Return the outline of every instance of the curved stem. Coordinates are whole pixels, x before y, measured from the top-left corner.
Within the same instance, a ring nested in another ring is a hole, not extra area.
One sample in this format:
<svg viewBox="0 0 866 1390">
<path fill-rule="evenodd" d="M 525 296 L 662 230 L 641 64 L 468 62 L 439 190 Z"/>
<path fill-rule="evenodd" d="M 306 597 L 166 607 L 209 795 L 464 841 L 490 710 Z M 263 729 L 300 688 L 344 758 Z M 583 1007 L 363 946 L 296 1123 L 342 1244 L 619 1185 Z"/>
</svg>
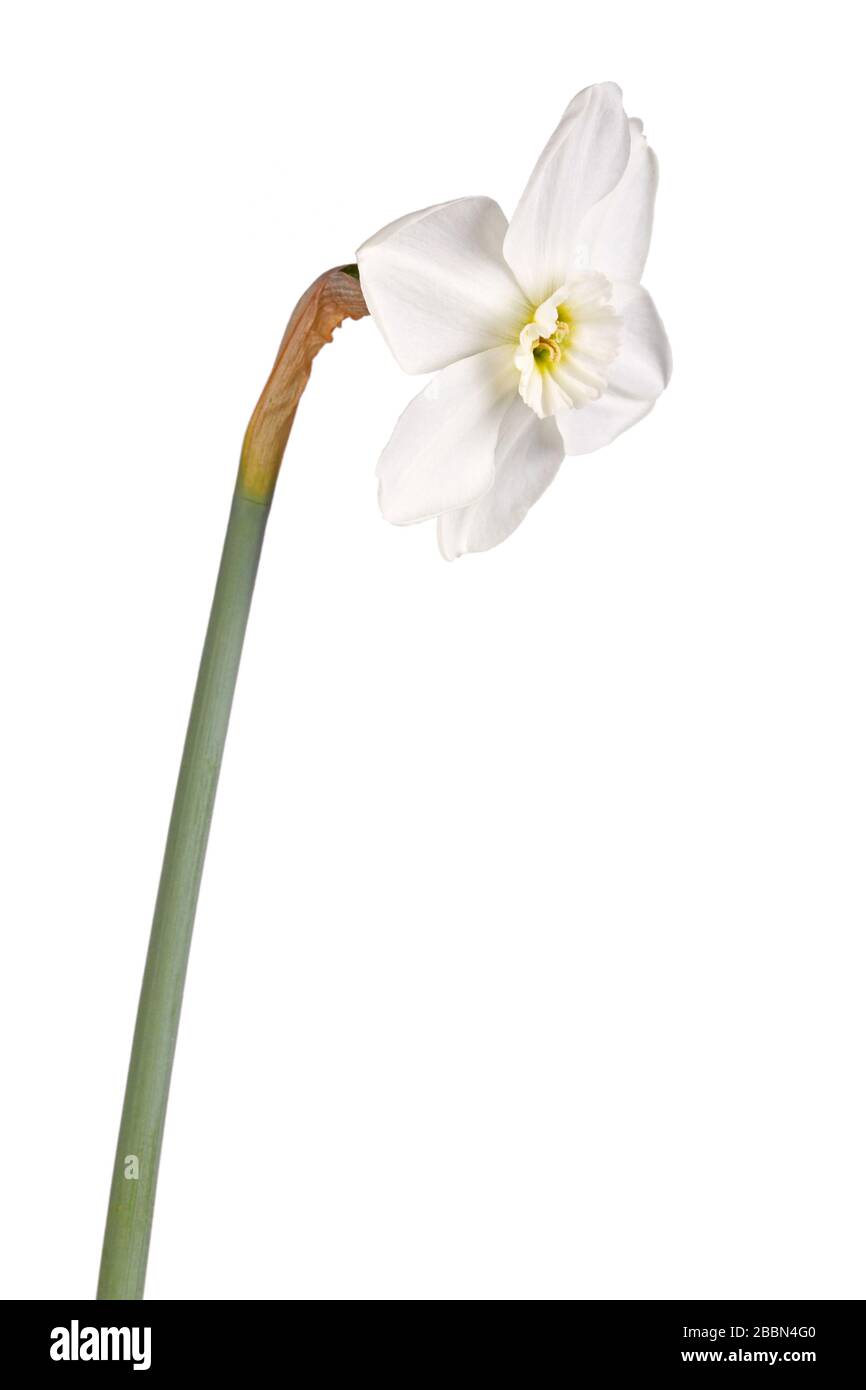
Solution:
<svg viewBox="0 0 866 1390">
<path fill-rule="evenodd" d="M 276 362 L 246 434 L 178 778 L 140 997 L 110 1192 L 97 1299 L 135 1300 L 143 1295 L 163 1131 L 189 951 L 219 773 L 253 591 L 272 496 L 288 434 L 315 355 L 345 317 L 359 318 L 367 312 L 357 280 L 341 269 L 323 275 L 302 298 L 288 326 Z"/>
<path fill-rule="evenodd" d="M 142 1298 L 167 1100 L 192 931 L 223 750 L 252 595 L 269 507 L 238 495 L 234 495 L 176 789 L 143 980 L 114 1167 L 97 1299 L 137 1299 Z"/>
</svg>

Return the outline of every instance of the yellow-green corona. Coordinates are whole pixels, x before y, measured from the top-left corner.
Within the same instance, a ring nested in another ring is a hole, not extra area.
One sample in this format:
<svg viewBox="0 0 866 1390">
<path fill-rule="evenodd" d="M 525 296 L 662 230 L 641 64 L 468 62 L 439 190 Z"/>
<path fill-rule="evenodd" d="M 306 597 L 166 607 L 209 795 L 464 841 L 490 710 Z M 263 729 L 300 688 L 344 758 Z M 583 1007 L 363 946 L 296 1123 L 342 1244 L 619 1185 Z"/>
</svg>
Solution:
<svg viewBox="0 0 866 1390">
<path fill-rule="evenodd" d="M 597 273 L 587 273 L 564 285 L 537 308 L 533 317 L 521 330 L 514 362 L 519 375 L 519 395 L 524 402 L 540 419 L 599 400 L 607 385 L 607 370 L 615 359 L 619 348 L 620 322 L 611 303 L 612 289 L 605 277 Z"/>
</svg>

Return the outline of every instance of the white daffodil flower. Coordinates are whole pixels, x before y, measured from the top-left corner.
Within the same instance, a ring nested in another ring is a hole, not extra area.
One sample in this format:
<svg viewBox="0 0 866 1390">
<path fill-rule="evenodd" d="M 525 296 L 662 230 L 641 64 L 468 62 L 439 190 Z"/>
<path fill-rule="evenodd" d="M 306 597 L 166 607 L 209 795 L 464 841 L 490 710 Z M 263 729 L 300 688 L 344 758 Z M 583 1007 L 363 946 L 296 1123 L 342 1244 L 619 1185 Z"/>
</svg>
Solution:
<svg viewBox="0 0 866 1390">
<path fill-rule="evenodd" d="M 573 99 L 536 165 L 510 224 L 495 200 L 470 196 L 412 213 L 378 232 L 357 251 L 361 284 L 368 307 L 399 364 L 409 373 L 437 373 L 401 416 L 378 465 L 381 509 L 387 520 L 403 525 L 437 517 L 440 548 L 447 559 L 494 547 L 515 529 L 555 476 L 564 455 L 585 454 L 605 445 L 648 413 L 670 378 L 671 358 L 665 331 L 649 294 L 640 285 L 651 233 L 658 167 L 637 119 L 627 119 L 618 86 L 609 82 L 587 88 Z"/>
</svg>

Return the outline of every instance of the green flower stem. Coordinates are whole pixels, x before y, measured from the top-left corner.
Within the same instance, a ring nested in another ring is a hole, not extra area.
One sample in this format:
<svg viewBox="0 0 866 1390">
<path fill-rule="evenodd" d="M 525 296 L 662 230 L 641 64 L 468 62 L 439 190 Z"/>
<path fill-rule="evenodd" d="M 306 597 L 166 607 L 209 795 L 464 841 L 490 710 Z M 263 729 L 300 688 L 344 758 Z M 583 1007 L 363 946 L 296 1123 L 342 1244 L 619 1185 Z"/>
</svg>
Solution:
<svg viewBox="0 0 866 1390">
<path fill-rule="evenodd" d="M 164 1123 L 192 931 L 226 735 L 269 506 L 236 492 L 233 501 L 195 690 L 170 823 L 138 1011 L 113 1174 L 97 1295 L 98 1299 L 141 1299 L 143 1292 Z"/>
<path fill-rule="evenodd" d="M 105 1301 L 142 1299 L 168 1095 L 193 926 L 216 790 L 243 643 L 269 510 L 288 436 L 315 356 L 341 322 L 368 314 L 355 266 L 326 271 L 305 293 L 292 315 L 271 373 L 247 429 L 179 773 L 141 992 L 111 1186 L 97 1296 Z"/>
</svg>

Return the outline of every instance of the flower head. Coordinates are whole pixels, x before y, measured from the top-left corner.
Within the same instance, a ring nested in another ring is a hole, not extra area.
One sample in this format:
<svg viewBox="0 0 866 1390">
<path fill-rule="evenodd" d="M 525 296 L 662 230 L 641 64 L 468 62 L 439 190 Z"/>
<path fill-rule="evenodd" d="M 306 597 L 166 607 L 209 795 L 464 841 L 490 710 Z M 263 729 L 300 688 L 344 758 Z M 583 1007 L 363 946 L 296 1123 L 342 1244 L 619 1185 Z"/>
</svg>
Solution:
<svg viewBox="0 0 866 1390">
<path fill-rule="evenodd" d="M 379 461 L 380 502 L 385 518 L 400 525 L 438 517 L 439 544 L 446 558 L 491 548 L 509 535 L 553 479 L 565 454 L 584 454 L 601 447 L 647 414 L 670 378 L 671 360 L 666 334 L 650 297 L 640 284 L 651 232 L 658 167 L 637 120 L 626 118 L 619 88 L 608 82 L 585 89 L 573 99 L 535 167 L 510 224 L 493 199 L 469 197 L 423 209 L 385 227 L 358 249 L 358 264 L 366 303 L 398 362 L 407 372 L 437 374 L 404 411 Z"/>
</svg>

